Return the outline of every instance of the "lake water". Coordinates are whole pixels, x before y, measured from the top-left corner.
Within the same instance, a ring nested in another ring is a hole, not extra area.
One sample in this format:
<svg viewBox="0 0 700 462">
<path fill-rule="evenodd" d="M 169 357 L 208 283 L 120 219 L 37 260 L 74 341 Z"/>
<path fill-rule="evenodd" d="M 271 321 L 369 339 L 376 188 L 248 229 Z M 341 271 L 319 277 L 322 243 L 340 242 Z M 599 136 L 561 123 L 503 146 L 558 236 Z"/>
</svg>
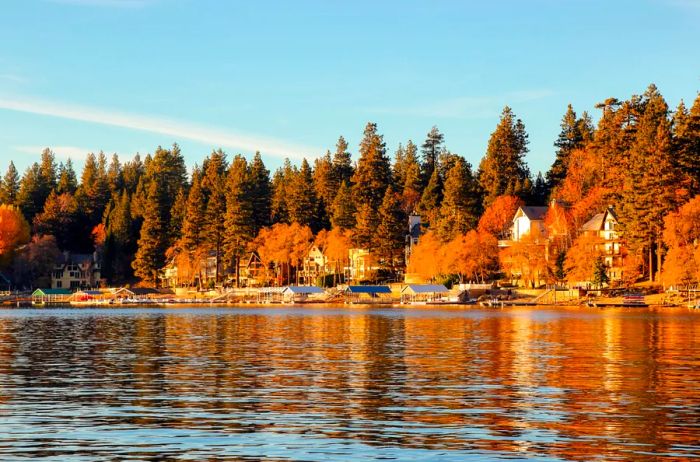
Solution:
<svg viewBox="0 0 700 462">
<path fill-rule="evenodd" d="M 57 309 L 0 311 L 0 461 L 42 458 L 46 460 L 307 460 L 540 460 L 544 461 L 681 460 L 700 456 L 700 313 L 682 309 L 616 309 L 606 310 L 519 308 L 498 310 L 466 309 L 379 309 L 312 308 L 248 309 Z"/>
</svg>

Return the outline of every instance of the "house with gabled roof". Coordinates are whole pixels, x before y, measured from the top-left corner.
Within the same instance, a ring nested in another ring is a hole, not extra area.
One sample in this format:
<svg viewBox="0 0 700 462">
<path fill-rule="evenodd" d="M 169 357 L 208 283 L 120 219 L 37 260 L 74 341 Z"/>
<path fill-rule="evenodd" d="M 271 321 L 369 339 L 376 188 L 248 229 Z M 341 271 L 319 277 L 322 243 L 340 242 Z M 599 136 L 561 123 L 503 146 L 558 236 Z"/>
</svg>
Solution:
<svg viewBox="0 0 700 462">
<path fill-rule="evenodd" d="M 299 280 L 300 284 L 307 285 L 315 284 L 318 277 L 323 276 L 328 273 L 328 259 L 321 248 L 316 245 L 312 245 L 305 256 L 302 261 L 302 266 L 299 272 Z"/>
<path fill-rule="evenodd" d="M 543 206 L 520 206 L 514 216 L 511 229 L 511 239 L 517 242 L 521 240 L 525 235 L 540 236 L 544 237 L 546 235 L 544 220 L 549 207 Z"/>
<path fill-rule="evenodd" d="M 51 289 L 69 289 L 73 290 L 98 287 L 101 279 L 101 268 L 97 252 L 90 254 L 78 254 L 65 251 L 61 254 L 55 263 L 51 276 Z"/>
<path fill-rule="evenodd" d="M 618 230 L 619 222 L 613 208 L 610 205 L 606 210 L 595 215 L 581 227 L 581 234 L 596 237 L 600 239 L 599 249 L 603 255 L 604 262 L 608 268 L 608 276 L 611 282 L 621 280 L 623 271 L 623 247 Z"/>
</svg>

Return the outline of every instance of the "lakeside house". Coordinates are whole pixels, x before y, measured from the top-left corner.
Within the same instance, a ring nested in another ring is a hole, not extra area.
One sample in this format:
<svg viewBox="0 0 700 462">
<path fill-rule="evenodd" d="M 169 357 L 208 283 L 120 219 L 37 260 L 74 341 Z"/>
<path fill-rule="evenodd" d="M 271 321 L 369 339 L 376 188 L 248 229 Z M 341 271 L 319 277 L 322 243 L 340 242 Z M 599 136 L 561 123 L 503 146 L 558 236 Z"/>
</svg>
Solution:
<svg viewBox="0 0 700 462">
<path fill-rule="evenodd" d="M 346 281 L 351 281 L 357 283 L 374 279 L 378 270 L 380 269 L 375 256 L 367 249 L 358 248 L 349 249 L 349 266 L 345 268 L 345 277 Z"/>
<path fill-rule="evenodd" d="M 298 276 L 299 283 L 303 285 L 308 285 L 315 284 L 318 278 L 324 276 L 329 273 L 328 269 L 328 259 L 321 248 L 316 245 L 312 245 L 303 259 L 301 267 Z"/>
<path fill-rule="evenodd" d="M 608 277 L 610 282 L 621 281 L 623 273 L 623 248 L 618 229 L 619 222 L 613 208 L 610 205 L 606 210 L 595 215 L 581 227 L 581 234 L 599 238 L 601 242 L 598 245 L 598 250 L 602 253 L 605 264 L 608 269 Z"/>
<path fill-rule="evenodd" d="M 251 251 L 247 259 L 241 259 L 239 265 L 239 283 L 241 287 L 258 287 L 264 285 L 267 281 L 267 269 L 257 252 Z M 233 275 L 233 281 L 231 282 L 235 283 L 235 275 Z"/>
<path fill-rule="evenodd" d="M 69 289 L 73 290 L 98 287 L 100 285 L 101 273 L 101 268 L 97 252 L 90 254 L 79 254 L 66 251 L 61 254 L 55 263 L 51 275 L 51 289 Z"/>
</svg>

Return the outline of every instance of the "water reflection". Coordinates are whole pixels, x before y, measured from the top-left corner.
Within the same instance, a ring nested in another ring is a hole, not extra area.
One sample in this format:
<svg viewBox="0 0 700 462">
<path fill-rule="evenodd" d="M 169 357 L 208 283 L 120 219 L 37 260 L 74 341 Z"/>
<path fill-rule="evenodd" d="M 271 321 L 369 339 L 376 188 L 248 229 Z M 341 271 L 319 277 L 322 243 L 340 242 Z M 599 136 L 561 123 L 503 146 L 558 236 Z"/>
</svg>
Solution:
<svg viewBox="0 0 700 462">
<path fill-rule="evenodd" d="M 652 457 L 683 458 L 700 454 L 700 315 L 686 311 L 594 311 L 533 309 L 428 311 L 313 309 L 284 310 L 90 310 L 0 311 L 0 457 L 51 457 L 62 460 L 191 458 L 196 459 L 305 460 L 407 458 L 462 460 L 529 458 L 537 460 L 648 460 Z"/>
</svg>

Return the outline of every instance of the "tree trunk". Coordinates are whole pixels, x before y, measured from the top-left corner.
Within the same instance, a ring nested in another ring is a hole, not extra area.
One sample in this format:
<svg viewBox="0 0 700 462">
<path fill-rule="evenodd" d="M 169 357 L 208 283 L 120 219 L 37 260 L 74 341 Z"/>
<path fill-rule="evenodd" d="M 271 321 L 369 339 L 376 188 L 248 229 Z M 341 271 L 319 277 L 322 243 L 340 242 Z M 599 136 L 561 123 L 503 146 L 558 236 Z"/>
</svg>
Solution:
<svg viewBox="0 0 700 462">
<path fill-rule="evenodd" d="M 240 257 L 236 256 L 237 257 L 234 257 L 235 270 L 236 278 L 236 288 L 240 288 Z"/>
<path fill-rule="evenodd" d="M 653 282 L 654 280 L 653 275 L 654 277 L 653 266 L 653 241 L 650 241 L 649 246 L 648 262 L 649 268 L 649 282 Z"/>
<path fill-rule="evenodd" d="M 657 278 L 656 278 L 658 282 L 662 282 L 662 256 L 663 258 L 662 252 L 663 248 L 662 247 L 662 241 L 660 236 L 659 235 L 657 242 L 656 252 L 657 260 Z"/>
</svg>

